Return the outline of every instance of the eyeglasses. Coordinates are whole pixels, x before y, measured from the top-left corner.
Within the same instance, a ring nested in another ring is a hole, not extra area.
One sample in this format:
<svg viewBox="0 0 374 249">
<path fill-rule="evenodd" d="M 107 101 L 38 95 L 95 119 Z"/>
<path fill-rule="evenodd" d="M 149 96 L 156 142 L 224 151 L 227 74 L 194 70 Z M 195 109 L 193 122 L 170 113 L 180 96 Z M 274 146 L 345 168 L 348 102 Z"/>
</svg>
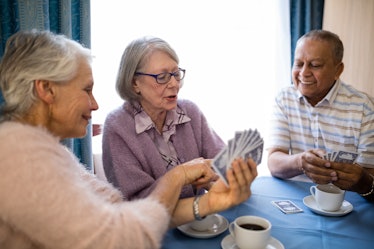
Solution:
<svg viewBox="0 0 374 249">
<path fill-rule="evenodd" d="M 186 69 L 183 69 L 180 68 L 176 71 L 171 73 L 167 72 L 162 73 L 158 74 L 150 74 L 139 72 L 135 72 L 135 75 L 139 75 L 150 76 L 154 78 L 158 84 L 165 84 L 169 82 L 171 78 L 171 76 L 175 76 L 173 77 L 178 81 L 182 80 L 184 78 Z"/>
</svg>

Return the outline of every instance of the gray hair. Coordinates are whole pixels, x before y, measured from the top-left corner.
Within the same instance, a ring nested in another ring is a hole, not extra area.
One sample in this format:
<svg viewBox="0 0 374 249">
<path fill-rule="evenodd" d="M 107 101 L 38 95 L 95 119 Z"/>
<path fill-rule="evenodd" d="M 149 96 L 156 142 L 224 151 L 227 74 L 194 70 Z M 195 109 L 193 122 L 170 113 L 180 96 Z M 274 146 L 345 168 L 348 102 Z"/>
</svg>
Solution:
<svg viewBox="0 0 374 249">
<path fill-rule="evenodd" d="M 303 35 L 297 42 L 297 44 L 303 40 L 308 39 L 324 41 L 328 42 L 331 46 L 334 58 L 335 63 L 339 63 L 342 62 L 343 58 L 344 51 L 344 47 L 342 42 L 338 35 L 329 31 L 325 30 L 313 30 Z"/>
<path fill-rule="evenodd" d="M 133 81 L 135 76 L 135 72 L 141 69 L 146 64 L 149 57 L 154 51 L 161 51 L 167 53 L 173 60 L 179 64 L 179 59 L 176 53 L 172 47 L 165 41 L 159 38 L 153 37 L 142 37 L 131 42 L 126 48 L 122 56 L 118 73 L 116 83 L 116 88 L 117 92 L 122 99 L 126 101 L 133 102 L 139 101 L 140 96 L 133 91 Z"/>
<path fill-rule="evenodd" d="M 63 84 L 77 76 L 78 64 L 82 58 L 91 64 L 92 60 L 91 51 L 75 41 L 71 40 L 64 36 L 55 34 L 49 31 L 42 31 L 32 30 L 30 31 L 20 31 L 10 37 L 6 44 L 5 51 L 0 66 L 0 85 L 5 102 L 1 110 L 0 121 L 9 120 L 22 116 L 26 113 L 37 99 L 34 89 L 34 80 L 45 80 L 52 81 L 56 83 Z"/>
</svg>

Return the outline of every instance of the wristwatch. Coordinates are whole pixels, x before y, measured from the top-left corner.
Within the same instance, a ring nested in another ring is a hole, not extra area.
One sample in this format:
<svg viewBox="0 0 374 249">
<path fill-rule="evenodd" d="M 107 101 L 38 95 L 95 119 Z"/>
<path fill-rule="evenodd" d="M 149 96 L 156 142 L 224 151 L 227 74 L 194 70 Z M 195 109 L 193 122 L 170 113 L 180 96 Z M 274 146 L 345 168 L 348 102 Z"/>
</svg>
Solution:
<svg viewBox="0 0 374 249">
<path fill-rule="evenodd" d="M 371 195 L 374 191 L 374 176 L 373 175 L 369 175 L 371 176 L 373 181 L 372 180 L 372 185 L 370 191 L 366 193 L 362 194 L 359 194 L 364 197 Z"/>
<path fill-rule="evenodd" d="M 205 218 L 205 216 L 203 217 L 200 216 L 199 209 L 199 202 L 201 195 L 197 195 L 199 196 L 196 196 L 193 202 L 193 212 L 195 220 L 201 220 Z"/>
</svg>

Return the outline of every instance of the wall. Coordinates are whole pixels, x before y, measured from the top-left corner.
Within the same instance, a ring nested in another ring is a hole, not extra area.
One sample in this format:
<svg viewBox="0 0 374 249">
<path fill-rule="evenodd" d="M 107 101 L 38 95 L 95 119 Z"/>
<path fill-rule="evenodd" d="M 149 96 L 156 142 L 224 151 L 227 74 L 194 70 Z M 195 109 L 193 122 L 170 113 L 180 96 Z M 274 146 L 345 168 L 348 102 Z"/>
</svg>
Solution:
<svg viewBox="0 0 374 249">
<path fill-rule="evenodd" d="M 331 31 L 339 35 L 343 42 L 345 48 L 345 52 L 343 60 L 345 67 L 341 80 L 354 86 L 358 89 L 374 96 L 374 21 L 374 0 L 325 0 L 325 7 L 324 14 L 323 29 Z"/>
</svg>

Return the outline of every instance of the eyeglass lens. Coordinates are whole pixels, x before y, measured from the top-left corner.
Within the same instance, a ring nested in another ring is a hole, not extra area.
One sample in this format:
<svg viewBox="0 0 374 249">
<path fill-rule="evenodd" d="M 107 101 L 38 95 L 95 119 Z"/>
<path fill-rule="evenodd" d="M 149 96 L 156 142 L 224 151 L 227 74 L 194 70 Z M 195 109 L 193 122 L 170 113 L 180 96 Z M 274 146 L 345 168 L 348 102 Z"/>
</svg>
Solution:
<svg viewBox="0 0 374 249">
<path fill-rule="evenodd" d="M 177 81 L 179 81 L 184 78 L 184 71 L 181 69 L 178 70 L 178 71 L 171 73 L 162 73 L 157 75 L 157 82 L 161 84 L 164 84 L 170 81 L 172 75 L 173 76 L 174 76 Z"/>
</svg>

